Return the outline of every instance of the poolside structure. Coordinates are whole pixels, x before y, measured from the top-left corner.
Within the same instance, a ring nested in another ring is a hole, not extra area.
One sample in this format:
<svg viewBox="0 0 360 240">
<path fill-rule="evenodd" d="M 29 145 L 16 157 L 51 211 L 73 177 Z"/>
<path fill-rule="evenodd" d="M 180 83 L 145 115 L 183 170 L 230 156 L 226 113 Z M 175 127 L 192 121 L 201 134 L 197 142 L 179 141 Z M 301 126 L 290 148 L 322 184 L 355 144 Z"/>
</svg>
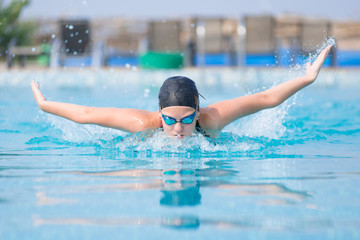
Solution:
<svg viewBox="0 0 360 240">
<path fill-rule="evenodd" d="M 323 66 L 352 67 L 360 66 L 360 23 L 353 21 L 339 22 L 326 19 L 305 17 L 297 15 L 282 14 L 277 16 L 267 15 L 256 16 L 252 15 L 237 18 L 215 17 L 188 17 L 180 19 L 136 19 L 110 18 L 98 19 L 91 21 L 87 19 L 65 19 L 59 20 L 49 19 L 36 21 L 38 28 L 35 34 L 33 43 L 28 46 L 17 46 L 15 40 L 10 45 L 7 56 L 7 66 L 11 68 L 18 59 L 21 66 L 30 65 L 56 67 L 118 67 L 135 68 L 139 66 L 143 68 L 172 68 L 214 66 L 288 67 L 292 65 L 302 64 L 306 61 L 310 53 L 320 48 L 329 37 L 333 38 L 337 45 L 330 56 L 325 62 Z"/>
<path fill-rule="evenodd" d="M 319 19 L 303 18 L 300 25 L 301 30 L 300 35 L 301 50 L 299 53 L 301 59 L 297 62 L 301 63 L 308 60 L 305 58 L 312 52 L 314 52 L 321 47 L 325 39 L 329 38 L 331 35 L 331 26 L 330 22 L 326 19 Z M 333 66 L 333 59 L 329 58 L 324 62 L 324 66 Z"/>
<path fill-rule="evenodd" d="M 276 44 L 276 66 L 282 66 L 286 67 L 295 64 L 300 64 L 304 62 L 309 54 L 309 53 L 314 52 L 320 47 L 324 40 L 331 36 L 330 22 L 326 19 L 310 18 L 305 18 L 295 15 L 282 15 L 275 18 L 274 32 L 274 36 Z M 326 66 L 330 66 L 334 63 L 329 59 L 325 63 Z"/>
<path fill-rule="evenodd" d="M 41 47 L 33 46 L 16 46 L 11 43 L 9 47 L 9 48 L 6 60 L 7 60 L 7 67 L 10 68 L 13 66 L 14 62 L 14 58 L 17 57 L 19 58 L 19 63 L 21 67 L 25 67 L 27 58 L 30 57 L 37 57 L 44 53 Z"/>
<path fill-rule="evenodd" d="M 62 66 L 91 66 L 91 49 L 92 45 L 90 24 L 88 20 L 60 20 L 59 22 L 61 38 L 61 43 L 59 59 L 59 64 Z"/>
<path fill-rule="evenodd" d="M 167 20 L 165 21 L 150 21 L 148 24 L 148 49 L 152 51 L 181 51 L 182 49 L 180 38 L 181 30 L 182 32 L 181 26 L 181 22 L 178 20 Z"/>
<path fill-rule="evenodd" d="M 275 23 L 274 36 L 276 44 L 276 60 L 277 66 L 283 67 L 287 67 L 295 63 L 297 54 L 300 50 L 300 44 L 301 46 L 300 38 L 300 34 L 301 30 L 300 25 L 301 21 L 301 17 L 294 15 L 281 15 L 275 18 Z"/>
<path fill-rule="evenodd" d="M 303 51 L 311 52 L 316 51 L 324 40 L 326 38 L 330 36 L 330 22 L 326 19 L 319 19 L 303 18 L 300 24 L 300 41 L 302 48 Z"/>
<path fill-rule="evenodd" d="M 184 66 L 183 55 L 183 49 L 182 45 L 180 41 L 181 27 L 181 22 L 178 20 L 171 20 L 161 21 L 156 20 L 148 22 L 147 40 L 147 51 L 142 53 L 141 52 L 140 61 L 142 68 L 181 68 Z"/>
<path fill-rule="evenodd" d="M 340 66 L 349 67 L 360 66 L 360 22 L 336 22 L 332 24 L 332 32 L 336 38 L 337 45 L 336 54 L 336 61 L 335 65 Z"/>
<path fill-rule="evenodd" d="M 103 55 L 103 65 L 110 67 L 131 67 L 139 65 L 139 52 L 144 52 L 147 48 L 146 44 L 147 34 L 147 22 L 142 20 L 132 19 L 112 18 L 110 19 L 99 19 L 96 21 L 92 22 L 92 37 L 95 45 L 100 45 L 99 51 L 101 51 Z"/>
<path fill-rule="evenodd" d="M 273 16 L 246 16 L 244 20 L 246 29 L 246 65 L 257 66 L 262 66 L 275 65 L 275 52 L 276 48 L 274 34 L 275 20 Z"/>
<path fill-rule="evenodd" d="M 236 48 L 237 21 L 236 19 L 216 18 L 206 17 L 208 18 L 200 18 L 194 19 L 192 24 L 196 26 L 196 50 L 195 61 L 194 61 L 197 66 L 232 66 L 236 65 Z"/>
</svg>

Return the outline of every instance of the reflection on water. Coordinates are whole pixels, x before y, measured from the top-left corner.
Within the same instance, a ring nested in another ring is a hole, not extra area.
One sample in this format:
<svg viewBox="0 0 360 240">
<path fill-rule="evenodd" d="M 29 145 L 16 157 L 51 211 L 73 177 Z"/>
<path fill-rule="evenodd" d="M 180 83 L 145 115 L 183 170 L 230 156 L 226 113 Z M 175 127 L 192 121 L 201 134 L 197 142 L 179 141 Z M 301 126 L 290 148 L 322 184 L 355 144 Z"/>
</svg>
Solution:
<svg viewBox="0 0 360 240">
<path fill-rule="evenodd" d="M 319 228 L 326 228 L 330 229 L 334 227 L 334 224 L 330 221 L 323 219 L 315 219 L 306 221 L 300 220 L 295 220 L 288 218 L 279 218 L 275 220 L 265 217 L 261 219 L 252 218 L 233 220 L 235 219 L 224 219 L 200 218 L 196 216 L 188 215 L 179 215 L 177 216 L 167 216 L 160 218 L 133 218 L 121 217 L 109 219 L 83 219 L 79 218 L 73 219 L 57 218 L 48 219 L 37 217 L 33 217 L 33 223 L 35 226 L 46 225 L 105 225 L 111 226 L 112 225 L 122 226 L 141 225 L 157 225 L 170 228 L 179 229 L 195 229 L 200 227 L 200 225 L 206 225 L 221 229 L 237 228 L 246 229 L 258 229 L 270 231 L 299 230 L 299 229 L 309 231 Z"/>
<path fill-rule="evenodd" d="M 155 132 L 153 137 L 147 138 L 142 134 L 129 135 L 122 132 L 89 125 L 80 125 L 39 112 L 32 98 L 27 81 L 43 79 L 44 93 L 52 99 L 93 106 L 135 107 L 152 111 L 156 110 L 158 86 L 153 88 L 132 82 L 133 90 L 107 77 L 84 90 L 82 86 L 89 82 L 69 75 L 52 79 L 42 75 L 38 78 L 31 73 L 20 83 L 27 88 L 7 88 L 0 90 L 3 107 L 0 130 L 0 239 L 39 239 L 110 239 L 114 236 L 131 236 L 136 233 L 137 238 L 149 239 L 149 231 L 155 234 L 155 238 L 203 239 L 209 237 L 215 239 L 233 239 L 242 236 L 254 239 L 303 239 L 326 238 L 357 239 L 359 235 L 360 194 L 358 190 L 359 172 L 359 88 L 345 88 L 349 81 L 359 84 L 357 72 L 352 78 L 342 77 L 335 81 L 336 85 L 344 87 L 323 87 L 317 84 L 301 92 L 297 97 L 278 108 L 242 119 L 228 127 L 215 141 L 209 141 L 202 136 L 194 136 L 183 142 L 175 141 L 170 142 L 161 131 Z M 240 83 L 241 77 L 237 76 L 225 84 L 223 93 L 217 87 L 207 88 L 199 87 L 207 99 L 201 102 L 204 106 L 223 99 L 248 93 L 233 87 L 233 83 Z M 61 87 L 64 79 L 69 77 L 69 87 L 73 84 L 79 87 L 70 91 Z M 249 89 L 261 88 L 264 84 L 256 85 L 258 79 L 255 75 L 248 82 L 255 83 Z M 151 94 L 147 99 L 139 97 L 145 88 L 151 89 Z M 272 84 L 278 77 L 269 75 Z M 200 76 L 196 78 L 206 82 L 206 76 Z M 102 89 L 106 83 L 111 91 Z M 126 89 L 130 94 L 120 94 Z M 148 83 L 156 76 L 149 76 Z M 336 78 L 336 72 L 329 74 Z"/>
<path fill-rule="evenodd" d="M 267 184 L 256 184 L 234 183 L 234 179 L 238 176 L 239 172 L 234 170 L 210 168 L 204 169 L 179 169 L 133 169 L 99 172 L 72 171 L 58 172 L 52 172 L 64 176 L 77 176 L 80 181 L 83 177 L 90 178 L 93 184 L 66 186 L 59 186 L 55 189 L 39 191 L 36 195 L 38 205 L 75 204 L 79 204 L 77 200 L 70 197 L 76 194 L 102 193 L 121 191 L 139 191 L 156 190 L 161 192 L 161 196 L 158 201 L 160 206 L 176 208 L 185 206 L 192 207 L 201 205 L 204 199 L 201 193 L 201 189 L 206 188 L 211 188 L 216 191 L 217 196 L 233 197 L 244 197 L 253 198 L 255 204 L 266 205 L 276 205 L 283 206 L 297 204 L 310 197 L 309 193 L 292 190 L 280 184 L 269 183 Z M 49 218 L 35 217 L 33 220 L 34 225 L 42 225 L 51 224 L 60 225 L 64 224 L 79 225 L 159 225 L 174 228 L 197 228 L 201 225 L 212 225 L 221 228 L 235 227 L 237 228 L 260 227 L 256 219 L 228 219 L 200 217 L 195 214 L 171 214 L 160 217 L 155 216 L 150 218 L 142 217 L 133 217 L 119 216 L 114 218 L 108 217 L 103 219 L 99 218 Z M 112 184 L 107 183 L 98 185 L 97 181 L 105 180 L 120 182 Z M 61 196 L 52 198 L 51 194 Z M 286 223 L 285 219 L 279 221 Z"/>
<path fill-rule="evenodd" d="M 107 184 L 103 185 L 97 184 L 93 186 L 77 186 L 71 187 L 66 190 L 61 190 L 65 193 L 104 192 L 109 191 L 142 190 L 159 190 L 163 193 L 163 197 L 159 200 L 161 205 L 176 206 L 193 206 L 201 203 L 200 187 L 209 187 L 223 190 L 222 194 L 228 195 L 249 196 L 265 196 L 271 199 L 268 203 L 274 204 L 279 198 L 285 201 L 278 201 L 279 204 L 299 202 L 310 196 L 309 193 L 292 190 L 280 184 L 239 184 L 230 183 L 224 179 L 237 176 L 238 171 L 223 169 L 212 169 L 134 169 L 114 171 L 98 172 L 82 172 L 78 171 L 68 172 L 56 172 L 59 174 L 71 174 L 102 177 L 124 177 L 133 179 L 130 183 Z"/>
</svg>

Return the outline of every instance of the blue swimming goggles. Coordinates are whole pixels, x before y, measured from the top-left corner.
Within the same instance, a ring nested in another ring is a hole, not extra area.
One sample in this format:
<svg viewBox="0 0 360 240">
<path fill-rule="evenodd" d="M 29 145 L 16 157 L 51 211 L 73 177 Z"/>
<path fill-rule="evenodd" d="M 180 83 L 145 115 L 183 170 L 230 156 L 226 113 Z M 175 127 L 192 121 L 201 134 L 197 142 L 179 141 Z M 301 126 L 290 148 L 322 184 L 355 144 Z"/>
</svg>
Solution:
<svg viewBox="0 0 360 240">
<path fill-rule="evenodd" d="M 188 116 L 183 118 L 179 121 L 174 118 L 167 116 L 163 114 L 162 113 L 162 118 L 163 118 L 166 125 L 172 125 L 178 122 L 181 123 L 185 124 L 189 124 L 193 123 L 193 122 L 196 114 L 197 108 L 192 114 Z"/>
</svg>

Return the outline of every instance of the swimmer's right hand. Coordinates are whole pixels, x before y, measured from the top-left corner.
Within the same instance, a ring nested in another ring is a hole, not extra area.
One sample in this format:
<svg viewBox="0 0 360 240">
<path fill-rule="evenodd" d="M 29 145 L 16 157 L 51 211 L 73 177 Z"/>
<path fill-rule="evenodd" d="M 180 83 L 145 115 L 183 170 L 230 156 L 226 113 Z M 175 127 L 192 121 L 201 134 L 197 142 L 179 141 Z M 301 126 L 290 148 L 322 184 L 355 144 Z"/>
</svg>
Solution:
<svg viewBox="0 0 360 240">
<path fill-rule="evenodd" d="M 45 98 L 39 89 L 39 87 L 38 83 L 37 83 L 33 80 L 31 83 L 33 94 L 35 100 L 39 107 L 42 108 L 42 107 L 46 100 Z"/>
<path fill-rule="evenodd" d="M 324 62 L 329 53 L 329 52 L 332 47 L 332 45 L 329 45 L 323 49 L 317 58 L 312 65 L 309 61 L 306 66 L 306 76 L 308 77 L 309 83 L 310 83 L 314 82 L 317 77 Z"/>
</svg>

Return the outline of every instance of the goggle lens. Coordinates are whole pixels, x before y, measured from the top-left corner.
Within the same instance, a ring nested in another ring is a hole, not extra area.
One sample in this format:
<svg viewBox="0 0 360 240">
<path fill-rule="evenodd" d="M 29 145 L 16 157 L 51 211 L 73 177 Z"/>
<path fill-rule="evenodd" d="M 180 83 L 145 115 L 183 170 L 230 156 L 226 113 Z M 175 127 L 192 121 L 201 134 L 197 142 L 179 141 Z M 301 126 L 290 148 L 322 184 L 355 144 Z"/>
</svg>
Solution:
<svg viewBox="0 0 360 240">
<path fill-rule="evenodd" d="M 162 115 L 162 116 L 164 120 L 165 124 L 170 125 L 172 125 L 176 123 L 177 122 L 179 122 L 185 124 L 191 124 L 194 120 L 196 113 L 196 111 L 194 111 L 194 113 L 186 117 L 185 117 L 179 121 L 178 121 L 175 119 L 171 117 L 167 116 L 163 114 Z"/>
</svg>

